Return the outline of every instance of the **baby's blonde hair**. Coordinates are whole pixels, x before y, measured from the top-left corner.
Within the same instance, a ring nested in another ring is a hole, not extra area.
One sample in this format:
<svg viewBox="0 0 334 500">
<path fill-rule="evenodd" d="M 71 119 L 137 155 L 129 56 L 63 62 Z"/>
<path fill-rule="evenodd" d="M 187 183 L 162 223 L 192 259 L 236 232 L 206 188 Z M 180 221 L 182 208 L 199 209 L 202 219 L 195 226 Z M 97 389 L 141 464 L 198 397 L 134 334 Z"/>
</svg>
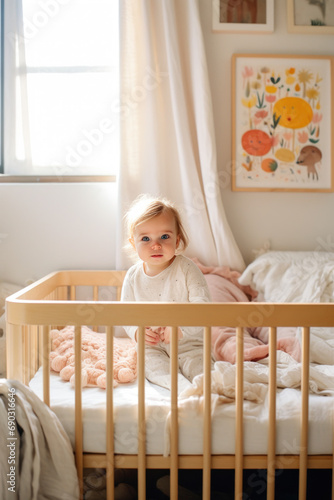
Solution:
<svg viewBox="0 0 334 500">
<path fill-rule="evenodd" d="M 161 214 L 167 213 L 171 213 L 175 220 L 177 234 L 179 237 L 181 249 L 179 245 L 179 250 L 184 250 L 187 248 L 189 240 L 181 220 L 180 214 L 172 202 L 165 198 L 155 197 L 145 194 L 138 196 L 131 205 L 125 217 L 127 228 L 128 237 L 130 241 L 133 240 L 134 232 L 135 228 L 140 224 L 149 220 Z"/>
</svg>

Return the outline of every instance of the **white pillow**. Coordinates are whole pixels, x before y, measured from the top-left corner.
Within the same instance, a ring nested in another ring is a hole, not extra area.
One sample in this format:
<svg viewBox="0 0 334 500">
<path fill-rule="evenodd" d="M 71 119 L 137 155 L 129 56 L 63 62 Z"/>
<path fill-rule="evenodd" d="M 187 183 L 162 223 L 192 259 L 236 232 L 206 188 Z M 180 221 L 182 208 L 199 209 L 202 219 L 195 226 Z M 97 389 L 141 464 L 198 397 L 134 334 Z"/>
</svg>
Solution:
<svg viewBox="0 0 334 500">
<path fill-rule="evenodd" d="M 256 258 L 245 270 L 239 279 L 240 284 L 244 285 L 248 285 L 255 289 L 263 296 L 265 301 L 276 302 L 334 302 L 334 253 L 328 252 L 276 251 L 270 251 Z"/>
</svg>

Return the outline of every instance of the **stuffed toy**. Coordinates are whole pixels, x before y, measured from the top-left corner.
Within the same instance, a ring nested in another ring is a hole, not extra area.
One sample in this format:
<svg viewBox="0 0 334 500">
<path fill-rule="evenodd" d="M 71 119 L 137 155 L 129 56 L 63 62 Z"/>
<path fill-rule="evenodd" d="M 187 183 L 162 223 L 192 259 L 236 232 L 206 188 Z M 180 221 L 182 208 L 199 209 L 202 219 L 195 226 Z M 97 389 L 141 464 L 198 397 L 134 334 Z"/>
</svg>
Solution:
<svg viewBox="0 0 334 500">
<path fill-rule="evenodd" d="M 93 332 L 90 328 L 84 326 L 81 328 L 82 336 L 82 347 L 81 351 L 82 363 L 81 377 L 82 387 L 91 386 L 97 386 L 106 389 L 106 334 Z M 58 372 L 63 380 L 68 381 L 74 386 L 75 377 L 74 360 L 74 326 L 68 326 L 60 330 L 54 330 L 50 331 L 51 339 L 50 366 L 53 371 Z M 136 343 L 130 339 L 114 337 L 114 387 L 121 383 L 128 383 L 134 381 L 137 375 L 137 360 Z"/>
</svg>

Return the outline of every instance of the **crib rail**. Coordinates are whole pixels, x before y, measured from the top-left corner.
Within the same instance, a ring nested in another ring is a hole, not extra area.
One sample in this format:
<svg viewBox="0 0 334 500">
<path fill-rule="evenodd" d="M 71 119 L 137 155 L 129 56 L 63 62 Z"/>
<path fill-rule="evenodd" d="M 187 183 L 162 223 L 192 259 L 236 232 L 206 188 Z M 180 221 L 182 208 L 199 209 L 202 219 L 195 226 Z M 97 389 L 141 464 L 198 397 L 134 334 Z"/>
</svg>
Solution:
<svg viewBox="0 0 334 500">
<path fill-rule="evenodd" d="M 121 303 L 106 301 L 98 301 L 98 286 L 116 286 L 120 290 L 124 272 L 69 272 L 55 273 L 9 298 L 6 305 L 8 378 L 16 378 L 27 383 L 41 363 L 43 367 L 43 393 L 46 404 L 50 405 L 50 369 L 49 358 L 50 346 L 49 333 L 52 325 L 75 325 L 75 352 L 76 374 L 81 372 L 81 326 L 87 324 L 106 327 L 107 341 L 107 386 L 106 391 L 107 427 L 106 454 L 83 454 L 81 383 L 80 377 L 75 377 L 75 453 L 79 479 L 82 480 L 84 467 L 105 467 L 107 471 L 107 498 L 114 500 L 114 468 L 119 467 L 138 469 L 138 499 L 146 499 L 146 469 L 170 469 L 170 498 L 178 499 L 178 471 L 183 468 L 203 470 L 203 500 L 211 499 L 211 469 L 235 469 L 235 499 L 243 498 L 243 470 L 249 468 L 267 468 L 267 500 L 275 500 L 275 471 L 279 468 L 299 468 L 299 500 L 306 500 L 307 468 L 321 468 L 334 469 L 333 455 L 313 456 L 308 455 L 308 414 L 310 326 L 334 326 L 334 304 L 211 303 L 207 304 L 187 304 L 153 303 Z M 144 326 L 154 324 L 172 327 L 171 348 L 171 451 L 168 457 L 147 455 L 146 446 Z M 177 326 L 204 326 L 204 365 L 203 454 L 199 456 L 181 456 L 178 451 Z M 266 456 L 254 456 L 244 455 L 243 399 L 244 395 L 243 360 L 243 328 L 259 326 L 270 326 L 269 345 L 269 412 L 268 451 Z M 276 452 L 276 342 L 277 330 L 279 326 L 302 327 L 302 395 L 300 435 L 300 455 L 279 456 Z M 236 383 L 236 416 L 235 455 L 212 456 L 211 401 L 211 327 L 222 325 L 236 327 L 237 336 Z M 113 343 L 115 326 L 136 324 L 139 328 L 138 349 L 138 455 L 116 456 L 114 449 L 113 382 Z M 81 301 L 76 300 L 76 286 L 92 286 L 95 300 Z M 41 354 L 35 355 L 36 350 Z"/>
<path fill-rule="evenodd" d="M 288 304 L 278 303 L 273 304 L 263 303 L 208 303 L 202 304 L 180 303 L 155 303 L 152 309 L 152 302 L 143 302 L 139 303 L 129 302 L 125 303 L 96 301 L 31 300 L 17 300 L 7 299 L 7 322 L 11 324 L 33 324 L 37 325 L 52 324 L 59 324 L 79 326 L 88 322 L 98 326 L 113 325 L 132 325 L 135 321 L 138 326 L 157 323 L 172 326 L 207 326 L 202 324 L 209 317 L 210 326 L 218 326 L 222 324 L 226 326 L 252 327 L 263 326 L 289 326 L 293 327 L 302 326 L 319 326 L 333 326 L 334 316 L 334 308 L 332 304 L 318 303 L 305 304 L 295 303 Z"/>
</svg>

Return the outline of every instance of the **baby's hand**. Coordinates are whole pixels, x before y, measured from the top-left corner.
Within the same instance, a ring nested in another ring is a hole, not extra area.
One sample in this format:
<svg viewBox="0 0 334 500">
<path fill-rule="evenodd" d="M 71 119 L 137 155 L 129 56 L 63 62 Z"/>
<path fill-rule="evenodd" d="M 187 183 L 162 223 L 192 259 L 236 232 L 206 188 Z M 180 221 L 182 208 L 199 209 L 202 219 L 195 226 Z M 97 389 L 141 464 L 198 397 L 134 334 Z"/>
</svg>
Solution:
<svg viewBox="0 0 334 500">
<path fill-rule="evenodd" d="M 159 333 L 154 330 L 150 327 L 146 327 L 145 330 L 145 344 L 150 345 L 155 345 L 159 343 L 161 341 Z M 138 335 L 139 329 L 137 329 L 135 335 L 135 339 L 138 343 Z"/>
<path fill-rule="evenodd" d="M 145 343 L 148 345 L 154 345 L 158 344 L 161 340 L 161 334 L 153 327 L 146 327 L 145 330 Z"/>
<path fill-rule="evenodd" d="M 165 343 L 165 344 L 169 344 L 170 342 L 172 331 L 172 327 L 165 327 L 163 333 L 160 335 L 161 341 Z M 178 326 L 178 340 L 180 340 L 183 336 L 183 334 L 180 328 Z"/>
<path fill-rule="evenodd" d="M 145 343 L 149 345 L 155 345 L 163 341 L 166 345 L 170 343 L 172 328 L 170 327 L 161 327 L 154 326 L 150 327 L 145 327 Z M 178 328 L 178 339 L 181 339 L 183 336 L 182 332 L 180 328 Z"/>
<path fill-rule="evenodd" d="M 146 327 L 149 328 L 154 332 L 158 334 L 160 336 L 162 335 L 165 329 L 165 327 L 152 326 L 150 327 Z"/>
</svg>

